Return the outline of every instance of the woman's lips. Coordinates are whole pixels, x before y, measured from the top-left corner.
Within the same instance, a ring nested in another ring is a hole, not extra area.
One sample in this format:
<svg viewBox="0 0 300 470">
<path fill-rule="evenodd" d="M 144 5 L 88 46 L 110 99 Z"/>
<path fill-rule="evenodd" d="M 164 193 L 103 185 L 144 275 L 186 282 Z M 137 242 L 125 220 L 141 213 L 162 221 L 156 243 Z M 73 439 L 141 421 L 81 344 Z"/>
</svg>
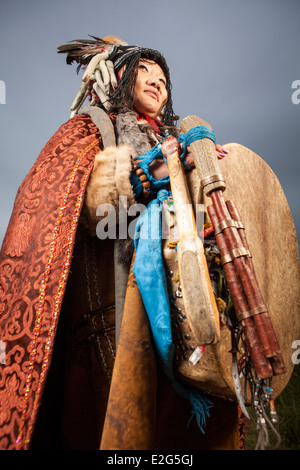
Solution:
<svg viewBox="0 0 300 470">
<path fill-rule="evenodd" d="M 154 99 L 158 101 L 158 93 L 156 91 L 152 90 L 145 90 L 145 94 L 146 93 L 153 97 Z"/>
</svg>

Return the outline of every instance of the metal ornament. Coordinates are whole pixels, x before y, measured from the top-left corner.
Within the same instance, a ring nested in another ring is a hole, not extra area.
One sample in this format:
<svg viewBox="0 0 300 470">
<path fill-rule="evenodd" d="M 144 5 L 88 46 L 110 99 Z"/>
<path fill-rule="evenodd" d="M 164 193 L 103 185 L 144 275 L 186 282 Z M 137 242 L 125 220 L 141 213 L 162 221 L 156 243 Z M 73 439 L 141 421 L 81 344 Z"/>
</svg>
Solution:
<svg viewBox="0 0 300 470">
<path fill-rule="evenodd" d="M 245 401 L 242 391 L 242 387 L 239 374 L 238 367 L 238 363 L 237 356 L 234 352 L 232 355 L 232 372 L 235 389 L 237 399 L 239 404 L 242 411 L 246 417 L 246 418 L 250 420 L 250 417 L 246 408 Z"/>
</svg>

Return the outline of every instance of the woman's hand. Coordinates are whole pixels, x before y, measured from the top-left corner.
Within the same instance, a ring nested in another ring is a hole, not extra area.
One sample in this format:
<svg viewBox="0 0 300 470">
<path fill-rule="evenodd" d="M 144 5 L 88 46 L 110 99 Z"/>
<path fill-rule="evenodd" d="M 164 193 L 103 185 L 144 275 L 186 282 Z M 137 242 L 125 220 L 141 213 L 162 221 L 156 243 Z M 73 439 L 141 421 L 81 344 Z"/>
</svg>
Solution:
<svg viewBox="0 0 300 470">
<path fill-rule="evenodd" d="M 185 160 L 188 165 L 192 168 L 195 167 L 194 159 L 190 150 L 190 149 L 189 145 L 186 149 L 186 153 Z"/>
<path fill-rule="evenodd" d="M 219 159 L 221 159 L 225 157 L 229 152 L 219 144 L 216 144 L 216 150 L 218 158 Z"/>
<path fill-rule="evenodd" d="M 167 163 L 165 162 L 163 158 L 161 158 L 153 160 L 149 166 L 149 171 L 152 176 L 157 180 L 159 180 L 169 175 L 169 171 Z"/>
<path fill-rule="evenodd" d="M 229 152 L 219 144 L 216 144 L 216 150 L 218 159 L 221 159 L 225 157 Z M 194 167 L 195 166 L 194 159 L 191 153 L 190 148 L 188 145 L 187 150 L 185 160 L 190 167 Z"/>
<path fill-rule="evenodd" d="M 149 169 L 151 173 L 151 174 L 156 180 L 160 180 L 164 177 L 168 176 L 169 173 L 167 164 L 165 163 L 163 159 L 155 159 L 150 165 Z M 186 150 L 186 154 L 185 159 L 186 163 L 192 168 L 195 167 L 194 159 L 190 150 L 190 149 L 189 145 Z M 216 150 L 218 159 L 221 159 L 225 157 L 229 152 L 219 144 L 216 144 Z"/>
</svg>

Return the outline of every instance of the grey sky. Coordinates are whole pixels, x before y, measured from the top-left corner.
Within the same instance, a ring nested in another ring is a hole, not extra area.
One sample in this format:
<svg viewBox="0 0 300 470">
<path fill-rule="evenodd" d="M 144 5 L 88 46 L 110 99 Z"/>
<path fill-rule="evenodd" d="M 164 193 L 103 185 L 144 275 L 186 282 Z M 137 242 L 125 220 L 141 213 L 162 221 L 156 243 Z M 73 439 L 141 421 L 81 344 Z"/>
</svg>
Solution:
<svg viewBox="0 0 300 470">
<path fill-rule="evenodd" d="M 149 1 L 141 0 L 51 0 L 0 0 L 0 80 L 6 84 L 6 104 L 0 104 L 0 244 L 4 236 L 18 187 L 44 145 L 59 126 L 69 118 L 69 107 L 79 87 L 81 77 L 76 75 L 76 66 L 66 66 L 64 57 L 56 53 L 56 46 L 73 39 L 87 38 L 89 34 L 103 37 L 109 34 L 118 35 L 128 42 L 158 49 L 164 54 L 171 69 L 174 109 L 182 118 L 190 114 L 196 114 L 210 123 L 214 129 L 219 143 L 238 142 L 255 151 L 269 164 L 281 182 L 291 209 L 299 237 L 300 229 L 299 192 L 300 104 L 292 103 L 292 83 L 300 78 L 300 0 L 153 0 Z"/>
</svg>

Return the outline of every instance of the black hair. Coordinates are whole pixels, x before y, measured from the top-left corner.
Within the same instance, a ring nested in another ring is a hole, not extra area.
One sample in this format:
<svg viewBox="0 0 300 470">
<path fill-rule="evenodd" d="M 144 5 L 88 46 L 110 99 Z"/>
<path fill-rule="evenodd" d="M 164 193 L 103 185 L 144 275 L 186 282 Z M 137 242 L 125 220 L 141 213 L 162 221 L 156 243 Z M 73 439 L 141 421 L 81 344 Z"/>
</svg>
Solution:
<svg viewBox="0 0 300 470">
<path fill-rule="evenodd" d="M 163 111 L 162 118 L 162 123 L 169 126 L 173 126 L 178 117 L 174 115 L 172 102 L 171 89 L 172 89 L 169 69 L 165 59 L 159 51 L 138 46 L 131 46 L 120 43 L 113 42 L 93 36 L 90 36 L 94 39 L 81 40 L 76 40 L 58 47 L 58 53 L 67 53 L 66 62 L 71 65 L 74 60 L 78 63 L 77 72 L 83 67 L 87 65 L 94 56 L 106 50 L 110 50 L 108 59 L 112 62 L 116 73 L 126 64 L 126 68 L 116 88 L 109 98 L 112 111 L 127 108 L 132 109 L 133 104 L 135 84 L 137 79 L 138 67 L 140 59 L 152 60 L 160 66 L 164 73 L 166 80 L 166 87 L 168 95 L 168 99 Z"/>
<path fill-rule="evenodd" d="M 110 98 L 111 105 L 113 110 L 117 110 L 123 107 L 132 108 L 134 96 L 134 92 L 137 76 L 139 63 L 141 59 L 150 60 L 155 62 L 161 67 L 166 79 L 166 88 L 168 95 L 168 99 L 164 109 L 162 120 L 163 124 L 173 126 L 174 124 L 174 115 L 172 102 L 171 89 L 172 89 L 169 69 L 165 60 L 161 53 L 155 50 L 146 48 L 126 46 L 122 46 L 111 52 L 109 59 L 114 63 L 115 72 L 117 73 L 120 70 L 122 66 L 126 64 L 126 67 L 115 91 Z"/>
</svg>

